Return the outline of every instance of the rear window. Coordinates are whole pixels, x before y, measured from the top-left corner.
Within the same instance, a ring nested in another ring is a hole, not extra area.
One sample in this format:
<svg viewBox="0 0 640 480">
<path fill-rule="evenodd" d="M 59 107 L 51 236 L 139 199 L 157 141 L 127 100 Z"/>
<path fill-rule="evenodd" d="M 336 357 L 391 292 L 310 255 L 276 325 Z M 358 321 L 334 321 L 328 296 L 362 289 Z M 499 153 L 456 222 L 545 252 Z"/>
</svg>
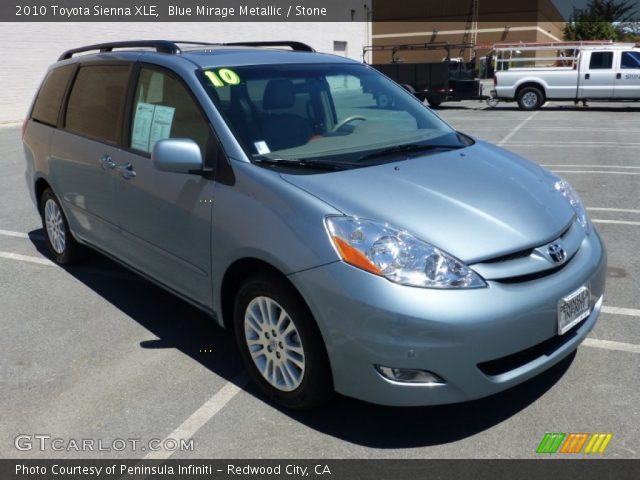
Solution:
<svg viewBox="0 0 640 480">
<path fill-rule="evenodd" d="M 65 117 L 65 128 L 70 131 L 112 143 L 117 143 L 121 127 L 126 98 L 129 75 L 129 66 L 121 65 L 102 65 L 98 66 L 84 66 L 80 68 L 70 94 Z"/>
<path fill-rule="evenodd" d="M 74 67 L 73 65 L 68 65 L 51 70 L 46 77 L 36 99 L 32 114 L 32 119 L 51 126 L 56 126 L 62 100 Z"/>
</svg>

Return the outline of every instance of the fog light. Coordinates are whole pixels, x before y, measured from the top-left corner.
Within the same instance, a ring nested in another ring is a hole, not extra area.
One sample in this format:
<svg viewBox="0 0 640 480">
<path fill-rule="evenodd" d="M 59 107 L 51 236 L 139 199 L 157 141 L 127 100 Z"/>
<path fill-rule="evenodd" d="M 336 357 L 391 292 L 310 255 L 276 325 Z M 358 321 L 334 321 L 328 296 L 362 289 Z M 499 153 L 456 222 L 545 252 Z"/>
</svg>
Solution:
<svg viewBox="0 0 640 480">
<path fill-rule="evenodd" d="M 385 378 L 392 381 L 406 383 L 416 383 L 432 385 L 445 384 L 445 380 L 433 373 L 425 370 L 413 369 L 395 368 L 377 365 L 374 367 Z"/>
</svg>

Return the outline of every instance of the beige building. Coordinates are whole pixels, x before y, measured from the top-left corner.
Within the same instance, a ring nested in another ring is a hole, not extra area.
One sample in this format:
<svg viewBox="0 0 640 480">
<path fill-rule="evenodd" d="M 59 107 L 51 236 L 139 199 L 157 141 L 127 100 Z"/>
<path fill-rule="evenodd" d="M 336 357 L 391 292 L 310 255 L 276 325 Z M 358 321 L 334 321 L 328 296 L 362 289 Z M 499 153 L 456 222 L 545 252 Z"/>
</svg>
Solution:
<svg viewBox="0 0 640 480">
<path fill-rule="evenodd" d="M 373 38 L 373 46 L 446 42 L 455 44 L 472 42 L 471 32 L 473 0 L 372 0 Z M 477 25 L 477 57 L 485 55 L 493 44 L 505 42 L 545 42 L 562 41 L 565 20 L 551 0 L 476 0 L 478 8 Z M 405 62 L 436 61 L 442 60 L 443 51 L 407 50 L 398 52 L 397 59 Z M 372 63 L 386 63 L 391 61 L 391 51 L 376 51 L 369 54 L 365 60 Z M 460 50 L 452 50 L 452 57 L 459 57 Z M 465 60 L 469 59 L 471 52 L 466 51 Z"/>
</svg>

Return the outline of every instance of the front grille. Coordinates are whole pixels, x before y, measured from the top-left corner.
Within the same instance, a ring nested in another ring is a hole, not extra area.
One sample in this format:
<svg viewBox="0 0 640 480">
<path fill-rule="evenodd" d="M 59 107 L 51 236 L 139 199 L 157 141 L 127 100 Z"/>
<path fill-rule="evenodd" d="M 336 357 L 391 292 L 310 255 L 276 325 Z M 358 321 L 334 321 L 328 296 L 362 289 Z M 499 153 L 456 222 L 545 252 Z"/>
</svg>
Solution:
<svg viewBox="0 0 640 480">
<path fill-rule="evenodd" d="M 497 257 L 482 261 L 481 263 L 495 263 L 513 260 L 521 258 L 525 258 L 529 256 L 533 253 L 533 249 L 527 249 L 508 254 L 503 256 Z"/>
<path fill-rule="evenodd" d="M 547 340 L 522 351 L 490 361 L 479 363 L 477 366 L 483 373 L 489 376 L 497 376 L 508 372 L 527 364 L 543 356 L 548 356 L 552 354 L 576 336 L 578 328 L 582 325 L 582 322 L 561 336 L 556 335 Z"/>
</svg>

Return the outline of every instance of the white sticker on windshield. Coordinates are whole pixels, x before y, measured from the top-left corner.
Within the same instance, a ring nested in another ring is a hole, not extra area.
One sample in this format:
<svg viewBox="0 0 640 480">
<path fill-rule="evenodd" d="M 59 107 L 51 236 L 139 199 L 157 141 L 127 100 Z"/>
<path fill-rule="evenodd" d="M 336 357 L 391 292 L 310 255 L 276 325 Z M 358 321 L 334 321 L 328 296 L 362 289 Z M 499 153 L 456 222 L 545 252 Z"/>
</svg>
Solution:
<svg viewBox="0 0 640 480">
<path fill-rule="evenodd" d="M 270 153 L 270 149 L 265 141 L 256 141 L 258 142 L 254 142 L 254 145 L 258 154 L 265 154 Z"/>
</svg>

